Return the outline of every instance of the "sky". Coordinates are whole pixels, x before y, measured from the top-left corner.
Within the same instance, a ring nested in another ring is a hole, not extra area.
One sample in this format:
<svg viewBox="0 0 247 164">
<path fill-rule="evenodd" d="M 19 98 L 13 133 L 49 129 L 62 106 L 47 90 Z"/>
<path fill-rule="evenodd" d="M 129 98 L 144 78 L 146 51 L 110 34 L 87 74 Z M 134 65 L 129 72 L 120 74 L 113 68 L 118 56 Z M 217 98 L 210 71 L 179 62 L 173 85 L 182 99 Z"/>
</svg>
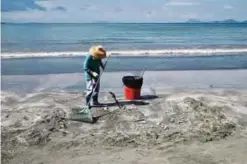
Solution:
<svg viewBox="0 0 247 164">
<path fill-rule="evenodd" d="M 247 0 L 2 0 L 1 9 L 1 14 L 2 22 L 33 22 L 56 23 L 72 23 L 95 22 L 101 21 L 116 22 L 181 22 L 186 21 L 189 19 L 198 19 L 203 21 L 224 20 L 224 19 L 247 20 Z"/>
</svg>

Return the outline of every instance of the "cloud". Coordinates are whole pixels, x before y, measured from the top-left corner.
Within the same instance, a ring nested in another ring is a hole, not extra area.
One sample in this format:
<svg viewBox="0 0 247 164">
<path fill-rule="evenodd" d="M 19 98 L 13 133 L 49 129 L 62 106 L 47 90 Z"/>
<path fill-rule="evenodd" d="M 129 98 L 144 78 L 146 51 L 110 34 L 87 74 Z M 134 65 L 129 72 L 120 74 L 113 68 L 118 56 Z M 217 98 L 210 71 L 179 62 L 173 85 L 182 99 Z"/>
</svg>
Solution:
<svg viewBox="0 0 247 164">
<path fill-rule="evenodd" d="M 37 20 L 42 20 L 44 17 L 44 12 L 36 9 L 32 9 L 34 10 L 20 11 L 4 12 L 2 14 L 2 20 L 5 21 L 10 22 L 8 21 L 13 22 L 11 21 L 18 22 L 22 22 L 24 20 L 28 21 L 26 22 Z M 27 14 L 28 13 L 30 14 Z"/>
<path fill-rule="evenodd" d="M 40 1 L 42 0 L 36 0 L 35 3 L 36 4 L 44 8 L 46 8 L 46 10 L 53 10 L 57 8 L 58 7 L 62 7 L 65 8 L 63 6 L 58 3 L 56 3 L 56 0 L 49 0 L 51 1 L 45 0 Z"/>
<path fill-rule="evenodd" d="M 200 4 L 197 2 L 182 1 L 181 1 L 171 1 L 167 3 L 166 2 L 165 6 L 196 6 Z"/>
<path fill-rule="evenodd" d="M 18 11 L 23 11 L 31 9 L 34 9 L 44 11 L 46 10 L 46 8 L 41 6 L 37 4 L 35 0 L 2 0 L 1 12 L 5 12 Z"/>
<path fill-rule="evenodd" d="M 117 13 L 119 13 L 123 11 L 123 9 L 121 7 L 117 6 L 114 8 L 114 12 Z"/>
<path fill-rule="evenodd" d="M 155 11 L 149 11 L 145 13 L 145 17 L 150 19 L 151 18 L 157 17 L 158 15 L 159 14 Z"/>
<path fill-rule="evenodd" d="M 234 7 L 230 5 L 226 4 L 228 5 L 224 5 L 223 8 L 227 10 L 232 10 Z"/>
<path fill-rule="evenodd" d="M 80 10 L 87 11 L 85 10 L 89 10 L 95 7 L 93 7 L 93 6 L 88 4 L 85 4 L 81 6 L 80 9 Z"/>
<path fill-rule="evenodd" d="M 196 18 L 202 20 L 218 20 L 231 18 L 236 20 L 240 19 L 242 20 L 247 19 L 246 7 L 247 1 L 239 0 L 231 1 L 231 0 L 212 2 L 215 0 L 157 0 L 153 1 L 141 0 L 127 0 L 123 1 L 109 0 L 100 1 L 102 0 L 2 0 L 2 21 L 11 22 L 50 22 L 65 23 L 88 22 L 102 21 L 115 22 L 178 22 L 185 21 L 188 19 L 192 19 Z"/>
<path fill-rule="evenodd" d="M 31 22 L 54 23 L 71 23 L 88 22 L 92 22 L 100 20 L 110 20 L 113 11 L 108 8 L 104 10 L 97 10 L 97 8 L 100 7 L 104 8 L 103 4 L 96 3 L 96 4 L 83 1 L 79 0 L 73 0 L 72 4 L 71 1 L 65 0 L 36 0 L 34 3 L 37 5 L 42 7 L 46 9 L 47 10 L 43 11 L 36 9 L 29 9 L 22 11 L 20 11 L 2 12 L 2 21 L 5 22 Z M 84 10 L 80 9 L 84 6 Z M 96 13 L 95 10 L 96 10 L 98 11 Z"/>
<path fill-rule="evenodd" d="M 96 8 L 94 4 L 85 1 L 77 0 L 70 0 L 72 1 L 66 0 L 36 0 L 35 3 L 40 6 L 45 8 L 49 11 L 50 10 L 58 9 L 60 11 L 80 12 L 85 11 L 91 10 L 95 10 Z"/>
<path fill-rule="evenodd" d="M 59 6 L 53 9 L 54 10 L 65 12 L 67 11 L 66 8 L 62 7 L 63 6 Z"/>
<path fill-rule="evenodd" d="M 150 11 L 145 14 L 146 18 L 148 18 L 152 17 L 152 14 L 154 14 Z"/>
<path fill-rule="evenodd" d="M 187 20 L 192 19 L 199 19 L 198 15 L 195 13 L 188 13 L 186 14 L 182 14 L 181 13 L 180 18 Z"/>
</svg>

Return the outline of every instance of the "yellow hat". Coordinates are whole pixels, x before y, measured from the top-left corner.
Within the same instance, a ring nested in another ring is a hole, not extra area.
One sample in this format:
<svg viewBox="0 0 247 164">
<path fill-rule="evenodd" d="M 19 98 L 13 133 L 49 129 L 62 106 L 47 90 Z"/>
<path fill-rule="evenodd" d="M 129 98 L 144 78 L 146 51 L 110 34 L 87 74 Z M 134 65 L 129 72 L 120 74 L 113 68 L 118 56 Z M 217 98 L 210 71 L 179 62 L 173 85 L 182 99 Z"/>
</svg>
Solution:
<svg viewBox="0 0 247 164">
<path fill-rule="evenodd" d="M 89 51 L 89 52 L 94 58 L 98 59 L 102 59 L 106 57 L 106 51 L 103 46 L 99 45 L 97 46 L 92 46 Z"/>
</svg>

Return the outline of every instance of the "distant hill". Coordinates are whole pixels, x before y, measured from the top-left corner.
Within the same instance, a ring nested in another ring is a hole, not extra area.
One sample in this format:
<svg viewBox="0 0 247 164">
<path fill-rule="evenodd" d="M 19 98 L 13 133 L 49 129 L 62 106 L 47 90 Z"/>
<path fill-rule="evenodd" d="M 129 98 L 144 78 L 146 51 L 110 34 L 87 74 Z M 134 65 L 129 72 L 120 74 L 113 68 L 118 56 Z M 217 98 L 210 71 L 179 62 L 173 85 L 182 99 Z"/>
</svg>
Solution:
<svg viewBox="0 0 247 164">
<path fill-rule="evenodd" d="M 228 24 L 241 23 L 247 24 L 247 20 L 241 21 L 237 21 L 233 19 L 228 19 L 219 21 L 215 20 L 217 21 L 202 21 L 198 19 L 190 19 L 184 22 L 171 22 L 174 23 L 221 23 L 225 24 L 224 23 Z M 16 22 L 1 22 L 1 24 L 52 24 L 50 23 L 34 22 L 24 22 L 20 23 Z M 104 24 L 111 23 L 129 23 L 127 22 L 120 22 L 104 21 L 94 21 L 92 22 L 78 22 L 79 24 L 82 23 L 99 23 L 97 24 L 106 23 Z M 131 22 L 134 23 L 157 23 L 155 22 Z M 68 24 L 66 23 L 51 23 L 54 24 Z M 162 23 L 171 23 L 169 22 L 159 22 Z M 75 23 L 67 23 L 69 24 L 73 24 Z M 75 22 L 76 25 L 77 23 Z"/>
<path fill-rule="evenodd" d="M 218 21 L 214 21 L 211 23 L 242 23 L 235 20 L 231 19 L 226 19 L 228 20 Z"/>
<path fill-rule="evenodd" d="M 233 19 L 229 19 L 220 21 L 204 21 L 206 22 L 195 19 L 188 19 L 190 20 L 186 21 L 186 23 L 247 23 L 247 20 L 243 21 L 237 21 Z"/>
</svg>

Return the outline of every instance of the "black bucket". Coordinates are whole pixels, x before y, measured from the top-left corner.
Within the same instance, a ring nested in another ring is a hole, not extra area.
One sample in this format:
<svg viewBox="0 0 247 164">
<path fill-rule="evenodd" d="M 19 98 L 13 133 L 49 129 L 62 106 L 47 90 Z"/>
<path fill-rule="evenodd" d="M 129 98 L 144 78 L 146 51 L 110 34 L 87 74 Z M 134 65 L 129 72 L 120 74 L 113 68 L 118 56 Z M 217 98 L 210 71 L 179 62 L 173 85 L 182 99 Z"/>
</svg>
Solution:
<svg viewBox="0 0 247 164">
<path fill-rule="evenodd" d="M 137 76 L 124 76 L 122 79 L 124 85 L 129 88 L 140 89 L 142 87 L 143 83 L 143 77 Z"/>
</svg>

